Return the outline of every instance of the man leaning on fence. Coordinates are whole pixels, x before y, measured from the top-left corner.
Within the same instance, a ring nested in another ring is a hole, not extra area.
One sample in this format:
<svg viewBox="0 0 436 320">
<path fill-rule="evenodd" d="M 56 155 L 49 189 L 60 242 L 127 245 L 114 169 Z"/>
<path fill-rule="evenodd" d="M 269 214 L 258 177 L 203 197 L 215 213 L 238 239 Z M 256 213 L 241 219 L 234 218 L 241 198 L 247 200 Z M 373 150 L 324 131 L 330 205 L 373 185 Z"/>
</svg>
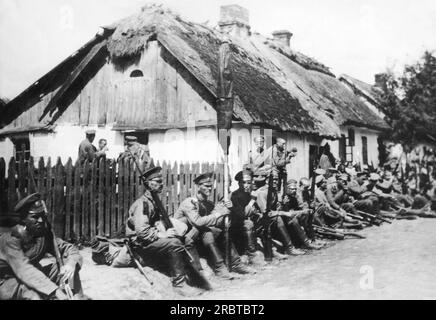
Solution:
<svg viewBox="0 0 436 320">
<path fill-rule="evenodd" d="M 60 269 L 56 263 L 44 263 L 46 254 L 55 255 L 55 242 L 45 220 L 44 206 L 39 193 L 35 193 L 24 198 L 15 206 L 14 211 L 18 216 L 19 223 L 0 236 L 0 300 L 43 300 L 48 299 L 65 300 L 69 297 L 60 285 L 63 281 L 67 280 L 74 294 L 73 299 L 86 299 L 87 297 L 83 295 L 79 273 L 82 263 L 82 258 L 78 250 L 75 246 L 60 239 L 56 239 L 60 254 L 64 260 L 64 265 Z"/>
</svg>

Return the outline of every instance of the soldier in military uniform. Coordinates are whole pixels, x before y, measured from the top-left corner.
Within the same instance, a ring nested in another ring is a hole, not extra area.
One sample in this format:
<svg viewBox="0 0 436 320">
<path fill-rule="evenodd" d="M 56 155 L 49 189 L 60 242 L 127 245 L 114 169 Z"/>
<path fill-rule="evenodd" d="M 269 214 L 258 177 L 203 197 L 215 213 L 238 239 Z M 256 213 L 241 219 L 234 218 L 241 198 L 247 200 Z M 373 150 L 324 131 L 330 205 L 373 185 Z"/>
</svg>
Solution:
<svg viewBox="0 0 436 320">
<path fill-rule="evenodd" d="M 268 172 L 263 170 L 255 172 L 255 178 L 259 187 L 253 194 L 256 199 L 256 204 L 260 211 L 259 215 L 263 220 L 263 214 L 267 211 L 268 185 L 265 180 L 269 174 L 273 175 L 272 195 L 273 195 L 272 203 L 270 205 L 271 210 L 270 217 L 273 222 L 271 225 L 272 237 L 276 239 L 282 243 L 284 255 L 302 255 L 307 252 L 296 248 L 293 243 L 285 222 L 280 215 L 279 211 L 278 192 L 278 184 L 279 180 L 277 170 L 271 170 Z M 260 220 L 255 223 L 256 226 L 262 226 L 262 222 Z"/>
<path fill-rule="evenodd" d="M 84 133 L 86 133 L 86 139 L 85 139 L 80 143 L 78 153 L 78 160 L 82 163 L 86 161 L 87 160 L 91 162 L 96 156 L 97 148 L 92 144 L 95 138 L 95 130 L 88 130 Z"/>
<path fill-rule="evenodd" d="M 286 193 L 283 197 L 281 204 L 280 202 L 279 210 L 282 211 L 281 215 L 288 227 L 291 238 L 293 238 L 293 243 L 296 243 L 298 248 L 310 250 L 317 250 L 321 248 L 321 244 L 316 243 L 315 239 L 315 235 L 312 227 L 313 217 L 311 210 L 308 203 L 304 202 L 301 195 L 298 191 L 298 184 L 296 180 L 291 179 L 288 182 Z"/>
<path fill-rule="evenodd" d="M 266 165 L 270 164 L 271 158 L 271 150 L 270 148 L 266 150 L 265 149 L 265 138 L 262 136 L 258 136 L 254 138 L 254 142 L 256 146 L 256 149 L 249 152 L 249 165 L 252 169 L 254 172 L 261 169 L 262 168 Z"/>
<path fill-rule="evenodd" d="M 68 297 L 60 285 L 66 280 L 70 286 L 76 299 L 82 299 L 86 298 L 83 294 L 79 275 L 79 271 L 82 265 L 82 258 L 78 250 L 75 246 L 60 239 L 53 240 L 53 236 L 47 225 L 43 204 L 39 193 L 34 193 L 24 198 L 15 205 L 14 211 L 19 217 L 19 223 L 0 236 L 0 300 L 34 300 L 53 299 L 66 300 Z M 55 256 L 55 242 L 59 248 L 60 254 L 64 261 L 64 265 L 59 269 L 56 263 L 42 266 L 40 262 L 47 254 Z"/>
<path fill-rule="evenodd" d="M 134 157 L 136 162 L 139 166 L 141 170 L 145 170 L 150 166 L 151 162 L 150 154 L 148 146 L 141 144 L 136 140 L 138 140 L 136 136 L 125 136 L 125 144 L 126 148 L 124 152 L 119 155 L 122 159 L 126 158 L 129 159 Z"/>
<path fill-rule="evenodd" d="M 224 263 L 223 252 L 225 252 L 224 233 L 224 216 L 229 215 L 232 205 L 231 201 L 224 203 L 219 203 L 216 205 L 208 199 L 212 193 L 213 182 L 212 179 L 213 173 L 204 173 L 195 178 L 194 182 L 197 186 L 197 192 L 195 196 L 189 197 L 182 202 L 173 217 L 188 224 L 189 230 L 186 237 L 198 243 L 201 249 L 205 250 L 209 257 L 209 262 L 212 266 L 216 275 L 226 279 L 232 279 L 233 277 L 228 271 Z M 231 270 L 236 273 L 245 274 L 255 272 L 243 264 L 232 242 L 230 256 Z"/>
<path fill-rule="evenodd" d="M 262 264 L 259 259 L 259 255 L 256 251 L 256 234 L 253 221 L 250 219 L 255 201 L 251 195 L 253 179 L 253 171 L 245 169 L 236 174 L 235 179 L 239 183 L 239 188 L 233 192 L 231 194 L 230 198 L 232 203 L 231 214 L 231 227 L 230 229 L 232 238 L 239 252 L 248 256 L 249 263 L 254 264 Z"/>
<path fill-rule="evenodd" d="M 157 205 L 153 198 L 153 192 L 155 196 L 162 192 L 163 187 L 161 169 L 160 167 L 154 167 L 143 173 L 143 181 L 145 181 L 146 192 L 132 204 L 129 210 L 126 226 L 126 235 L 131 239 L 132 245 L 132 250 L 136 252 L 144 261 L 150 260 L 157 263 L 164 263 L 170 270 L 173 287 L 181 294 L 187 296 L 197 295 L 201 293 L 198 289 L 192 287 L 187 284 L 187 277 L 185 261 L 184 245 L 181 240 L 184 233 L 173 228 L 165 229 L 162 222 L 162 218 Z M 189 248 L 191 252 L 195 248 Z"/>
</svg>

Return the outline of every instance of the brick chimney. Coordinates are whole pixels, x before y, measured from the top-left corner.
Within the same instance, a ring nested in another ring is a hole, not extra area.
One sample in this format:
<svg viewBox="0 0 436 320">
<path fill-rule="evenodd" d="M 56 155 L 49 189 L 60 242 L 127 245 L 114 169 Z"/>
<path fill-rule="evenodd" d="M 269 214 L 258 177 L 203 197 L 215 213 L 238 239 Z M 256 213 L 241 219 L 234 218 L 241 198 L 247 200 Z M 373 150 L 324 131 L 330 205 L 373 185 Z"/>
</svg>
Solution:
<svg viewBox="0 0 436 320">
<path fill-rule="evenodd" d="M 286 30 L 277 30 L 272 33 L 273 36 L 275 41 L 286 47 L 290 47 L 290 40 L 293 34 L 290 31 Z"/>
<path fill-rule="evenodd" d="M 245 8 L 238 5 L 226 5 L 220 7 L 220 20 L 218 24 L 222 32 L 224 32 L 232 36 L 238 37 L 244 39 L 250 37 L 249 15 L 249 11 Z"/>
<path fill-rule="evenodd" d="M 375 87 L 377 87 L 385 91 L 387 90 L 386 79 L 386 75 L 382 73 L 380 74 L 375 74 L 374 79 L 375 77 Z"/>
</svg>

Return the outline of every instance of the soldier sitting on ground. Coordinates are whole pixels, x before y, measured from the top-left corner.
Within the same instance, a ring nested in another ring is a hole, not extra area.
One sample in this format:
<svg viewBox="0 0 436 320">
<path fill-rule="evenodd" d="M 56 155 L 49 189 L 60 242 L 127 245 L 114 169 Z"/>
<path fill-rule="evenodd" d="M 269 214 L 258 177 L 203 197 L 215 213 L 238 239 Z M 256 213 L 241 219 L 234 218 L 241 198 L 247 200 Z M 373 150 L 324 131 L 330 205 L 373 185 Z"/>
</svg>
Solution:
<svg viewBox="0 0 436 320">
<path fill-rule="evenodd" d="M 279 210 L 278 191 L 278 185 L 279 181 L 278 172 L 274 169 L 267 171 L 262 170 L 255 172 L 257 183 L 259 187 L 253 194 L 256 198 L 256 204 L 260 211 L 259 220 L 255 222 L 256 230 L 263 230 L 263 216 L 267 209 L 268 204 L 271 207 L 270 218 L 272 220 L 271 231 L 272 238 L 281 242 L 284 254 L 289 255 L 302 255 L 307 252 L 296 248 L 292 239 L 296 239 L 299 235 L 291 236 L 288 231 L 296 232 L 293 230 L 288 230 L 287 226 L 280 214 Z M 267 203 L 269 186 L 266 182 L 267 176 L 272 173 L 272 202 L 269 204 Z"/>
<path fill-rule="evenodd" d="M 254 224 L 252 220 L 249 219 L 252 212 L 252 206 L 255 201 L 251 195 L 253 181 L 253 172 L 248 169 L 244 169 L 236 174 L 235 179 L 239 183 L 239 188 L 231 194 L 230 198 L 232 202 L 231 215 L 230 214 L 231 222 L 231 226 L 230 228 L 231 236 L 240 254 L 247 255 L 249 263 L 258 265 L 259 264 L 264 264 L 259 260 L 260 254 L 256 250 L 256 233 L 254 229 Z"/>
<path fill-rule="evenodd" d="M 301 194 L 298 192 L 297 181 L 292 179 L 287 182 L 287 189 L 282 201 L 280 204 L 279 209 L 281 211 L 281 215 L 290 230 L 291 237 L 295 234 L 296 236 L 294 242 L 296 242 L 298 248 L 309 250 L 318 250 L 323 246 L 315 241 L 315 234 L 312 226 L 313 220 L 312 210 L 309 208 L 309 204 L 303 201 Z"/>
<path fill-rule="evenodd" d="M 227 279 L 232 279 L 233 277 L 228 271 L 224 263 L 223 254 L 225 251 L 224 220 L 224 216 L 229 215 L 232 207 L 231 201 L 215 204 L 211 201 L 207 199 L 212 195 L 213 181 L 213 173 L 203 173 L 193 180 L 197 187 L 197 192 L 194 197 L 189 197 L 182 202 L 173 217 L 180 220 L 188 225 L 188 231 L 186 237 L 190 241 L 196 242 L 202 251 L 206 251 L 209 258 L 208 260 L 214 271 L 217 276 Z M 242 274 L 254 273 L 253 269 L 249 268 L 243 264 L 232 241 L 230 247 L 231 271 Z"/>
<path fill-rule="evenodd" d="M 132 250 L 146 261 L 158 263 L 164 263 L 170 270 L 173 287 L 182 295 L 187 296 L 197 295 L 201 293 L 197 288 L 192 287 L 187 284 L 187 275 L 185 261 L 184 245 L 180 239 L 183 235 L 173 228 L 166 229 L 163 227 L 162 216 L 153 197 L 161 193 L 163 189 L 162 176 L 160 167 L 154 167 L 143 173 L 143 180 L 145 183 L 146 192 L 131 205 L 126 225 L 126 235 L 130 238 Z M 186 246 L 194 257 L 198 255 L 190 244 L 185 242 Z"/>
<path fill-rule="evenodd" d="M 14 212 L 19 215 L 19 223 L 10 230 L 0 236 L 0 300 L 40 300 L 51 299 L 65 300 L 69 297 L 61 286 L 66 280 L 73 291 L 74 299 L 88 299 L 83 293 L 79 273 L 82 263 L 82 258 L 78 250 L 75 246 L 60 239 L 53 240 L 53 235 L 46 222 L 45 210 L 39 193 L 34 193 L 24 198 L 15 205 Z M 55 257 L 55 242 L 58 247 L 60 254 L 64 261 L 64 265 L 60 269 L 57 263 L 48 264 L 44 266 L 39 262 L 48 254 Z"/>
</svg>

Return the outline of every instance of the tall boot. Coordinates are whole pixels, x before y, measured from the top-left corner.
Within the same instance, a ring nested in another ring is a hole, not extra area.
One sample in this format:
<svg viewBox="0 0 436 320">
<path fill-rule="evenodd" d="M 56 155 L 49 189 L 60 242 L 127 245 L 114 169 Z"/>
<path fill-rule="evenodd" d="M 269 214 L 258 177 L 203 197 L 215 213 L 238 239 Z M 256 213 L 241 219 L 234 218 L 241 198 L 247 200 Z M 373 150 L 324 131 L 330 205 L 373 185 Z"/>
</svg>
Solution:
<svg viewBox="0 0 436 320">
<path fill-rule="evenodd" d="M 244 233 L 246 241 L 246 250 L 249 261 L 250 264 L 257 265 L 264 265 L 264 258 L 260 257 L 260 256 L 256 250 L 256 236 L 254 231 L 252 230 L 245 230 Z"/>
<path fill-rule="evenodd" d="M 298 249 L 293 246 L 289 235 L 284 224 L 279 222 L 276 226 L 279 237 L 283 245 L 285 254 L 290 255 L 302 255 L 306 253 L 307 252 Z"/>
<path fill-rule="evenodd" d="M 196 296 L 202 293 L 200 290 L 190 286 L 187 283 L 187 278 L 184 263 L 183 257 L 181 252 L 170 251 L 169 256 L 169 263 L 171 271 L 172 284 L 176 291 L 178 293 L 183 296 Z"/>
<path fill-rule="evenodd" d="M 241 274 L 253 274 L 257 271 L 243 264 L 239 256 L 233 243 L 231 243 L 231 248 L 230 252 L 231 258 L 231 271 Z"/>
<path fill-rule="evenodd" d="M 228 271 L 224 263 L 224 261 L 220 252 L 217 246 L 213 243 L 211 244 L 206 245 L 206 248 L 209 254 L 210 259 L 215 273 L 215 275 L 224 279 L 232 280 L 234 278 Z"/>
</svg>

